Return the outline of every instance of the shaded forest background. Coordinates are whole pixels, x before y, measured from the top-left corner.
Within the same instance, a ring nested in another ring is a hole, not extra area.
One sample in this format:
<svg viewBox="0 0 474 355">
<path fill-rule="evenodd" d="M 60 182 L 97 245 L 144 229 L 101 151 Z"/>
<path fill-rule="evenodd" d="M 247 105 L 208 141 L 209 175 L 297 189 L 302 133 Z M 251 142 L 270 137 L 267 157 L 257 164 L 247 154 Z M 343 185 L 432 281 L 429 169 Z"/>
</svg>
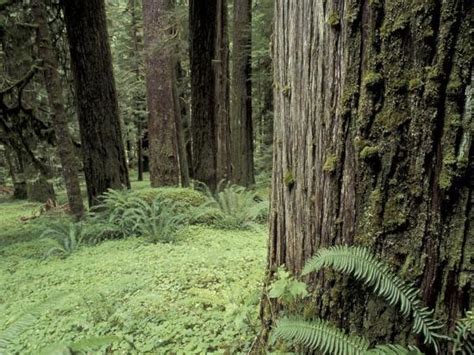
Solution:
<svg viewBox="0 0 474 355">
<path fill-rule="evenodd" d="M 229 3 L 229 12 L 214 13 L 215 21 L 210 21 L 218 42 L 217 31 L 221 30 L 221 41 L 214 46 L 223 55 L 220 63 L 213 59 L 211 70 L 215 77 L 201 76 L 209 81 L 198 84 L 206 87 L 215 108 L 206 108 L 200 113 L 200 103 L 194 107 L 196 118 L 193 125 L 210 124 L 193 130 L 190 49 L 191 43 L 200 43 L 189 39 L 190 30 L 189 5 L 187 1 L 167 2 L 144 2 L 148 32 L 144 25 L 141 1 L 106 1 L 108 36 L 111 50 L 117 97 L 110 102 L 97 97 L 104 110 L 110 112 L 118 105 L 126 168 L 141 181 L 144 172 L 151 171 L 150 178 L 152 186 L 189 184 L 189 178 L 214 186 L 222 180 L 248 185 L 269 181 L 271 164 L 273 101 L 270 41 L 273 6 L 272 1 L 254 1 L 251 9 L 241 11 L 251 23 L 251 28 L 240 22 L 241 14 L 234 19 L 234 5 Z M 6 1 L 1 4 L 2 81 L 1 185 L 7 180 L 12 180 L 16 197 L 45 201 L 54 197 L 54 188 L 64 184 L 61 162 L 68 161 L 82 173 L 82 164 L 88 164 L 86 171 L 92 174 L 88 185 L 90 202 L 108 188 L 127 186 L 127 179 L 102 176 L 99 180 L 111 180 L 102 187 L 97 179 L 101 175 L 93 166 L 102 164 L 101 170 L 115 170 L 103 167 L 114 160 L 94 153 L 88 142 L 99 145 L 107 136 L 93 138 L 96 127 L 85 125 L 82 143 L 78 122 L 85 124 L 85 119 L 77 120 L 77 106 L 92 122 L 108 115 L 93 111 L 92 97 L 97 95 L 93 80 L 87 83 L 88 87 L 74 87 L 74 77 L 66 31 L 66 21 L 58 3 L 51 2 L 41 7 L 39 15 L 45 17 L 43 32 L 37 27 L 38 11 L 32 10 L 31 5 L 18 1 Z M 211 146 L 215 141 L 213 166 L 198 157 L 210 155 L 200 151 Z M 160 114 L 170 108 L 170 117 L 177 122 L 175 127 L 160 126 L 164 120 Z M 72 181 L 70 198 L 77 194 L 78 185 Z M 49 66 L 58 71 L 52 80 L 47 71 Z M 65 130 L 58 134 L 58 116 Z M 206 54 L 203 47 L 197 49 L 199 58 Z M 45 52 L 42 44 L 46 38 L 50 50 Z M 71 209 L 82 210 L 70 200 Z M 113 78 L 104 78 L 103 82 L 113 82 Z M 211 131 L 218 136 L 209 140 Z M 232 31 L 236 23 L 241 31 Z M 240 124 L 241 117 L 250 121 Z M 194 95 L 203 93 L 202 86 Z M 58 99 L 62 107 L 57 113 Z M 70 8 L 71 15 L 78 9 Z M 197 97 L 195 101 L 207 99 Z"/>
</svg>

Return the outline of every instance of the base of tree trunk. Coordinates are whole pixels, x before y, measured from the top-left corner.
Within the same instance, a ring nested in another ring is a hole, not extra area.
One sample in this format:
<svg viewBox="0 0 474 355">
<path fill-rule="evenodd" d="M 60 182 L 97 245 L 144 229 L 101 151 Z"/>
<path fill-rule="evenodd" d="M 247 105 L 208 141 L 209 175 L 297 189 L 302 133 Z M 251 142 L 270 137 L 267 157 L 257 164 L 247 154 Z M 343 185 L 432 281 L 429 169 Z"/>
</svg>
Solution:
<svg viewBox="0 0 474 355">
<path fill-rule="evenodd" d="M 49 200 L 55 200 L 56 197 L 53 185 L 44 178 L 39 178 L 39 179 L 26 183 L 26 188 L 27 196 L 28 200 L 32 201 L 45 203 Z"/>
<path fill-rule="evenodd" d="M 26 182 L 16 182 L 14 183 L 14 187 L 13 198 L 15 199 L 22 200 L 27 199 L 27 186 Z"/>
</svg>

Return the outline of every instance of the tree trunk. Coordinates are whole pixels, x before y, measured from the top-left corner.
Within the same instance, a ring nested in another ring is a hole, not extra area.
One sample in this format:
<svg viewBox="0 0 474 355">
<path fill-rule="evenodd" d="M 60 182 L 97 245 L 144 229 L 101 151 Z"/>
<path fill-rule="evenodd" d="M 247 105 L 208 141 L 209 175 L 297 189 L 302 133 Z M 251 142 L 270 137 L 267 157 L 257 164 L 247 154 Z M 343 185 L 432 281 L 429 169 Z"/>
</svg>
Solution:
<svg viewBox="0 0 474 355">
<path fill-rule="evenodd" d="M 110 46 L 108 40 L 105 11 L 103 0 L 90 0 L 86 1 L 64 1 L 64 13 L 71 55 L 72 69 L 74 76 L 77 106 L 83 153 L 84 166 L 89 202 L 91 206 L 98 203 L 98 198 L 110 188 L 114 189 L 129 188 L 130 184 L 121 131 L 114 78 L 112 67 Z"/>
<path fill-rule="evenodd" d="M 133 46 L 130 54 L 134 59 L 134 69 L 133 69 L 136 81 L 140 82 L 140 66 L 139 57 L 140 49 L 139 44 L 137 6 L 136 0 L 130 0 L 129 5 L 130 6 L 131 20 L 130 32 Z M 134 104 L 135 113 L 134 118 L 137 131 L 136 137 L 137 153 L 137 167 L 138 181 L 143 181 L 143 128 L 142 115 L 136 112 L 140 109 L 139 97 L 135 97 L 133 102 Z"/>
<path fill-rule="evenodd" d="M 189 97 L 183 88 L 187 84 L 183 83 L 186 79 L 187 80 L 185 71 L 184 71 L 180 61 L 178 61 L 176 67 L 178 84 L 180 84 L 176 87 L 182 90 L 178 90 L 178 97 L 180 110 L 181 114 L 182 128 L 183 131 L 182 136 L 186 158 L 186 162 L 188 171 L 187 176 L 188 180 L 193 179 L 192 142 L 190 128 L 190 118 L 188 100 Z"/>
<path fill-rule="evenodd" d="M 214 82 L 215 88 L 214 92 L 215 96 L 214 100 L 215 106 L 214 110 L 215 116 L 216 142 L 217 147 L 216 170 L 216 181 L 219 182 L 223 180 L 228 181 L 231 177 L 231 157 L 230 134 L 230 119 L 229 108 L 230 104 L 229 87 L 229 59 L 228 20 L 228 13 L 227 0 L 217 0 L 215 28 L 215 38 L 213 62 Z"/>
<path fill-rule="evenodd" d="M 192 115 L 191 124 L 193 165 L 193 178 L 206 184 L 211 190 L 215 189 L 219 181 L 230 177 L 230 145 L 229 137 L 230 133 L 228 107 L 229 107 L 228 70 L 227 8 L 227 2 L 223 0 L 215 0 L 206 2 L 190 0 L 190 57 L 191 79 L 191 111 Z"/>
<path fill-rule="evenodd" d="M 182 108 L 180 102 L 180 97 L 177 85 L 177 77 L 178 73 L 175 69 L 175 80 L 173 82 L 173 94 L 175 114 L 175 120 L 177 140 L 179 158 L 180 170 L 181 186 L 186 187 L 190 185 L 189 169 L 188 162 L 188 158 L 186 149 L 186 145 L 184 137 L 184 128 L 182 116 Z M 177 62 L 174 63 L 175 68 L 174 69 L 178 68 Z"/>
<path fill-rule="evenodd" d="M 249 186 L 255 183 L 254 174 L 253 149 L 253 137 L 251 87 L 251 18 L 252 0 L 234 0 L 234 19 L 233 42 L 232 89 L 231 112 L 232 180 L 236 184 L 244 186 Z"/>
<path fill-rule="evenodd" d="M 58 72 L 58 63 L 51 43 L 51 39 L 47 21 L 47 15 L 42 0 L 34 0 L 32 3 L 32 11 L 37 28 L 38 55 L 43 61 L 43 74 L 45 86 L 47 91 L 52 120 L 57 140 L 57 148 L 62 167 L 62 172 L 65 183 L 70 210 L 75 217 L 79 219 L 84 215 L 84 207 L 79 183 L 77 162 L 74 152 L 74 148 L 68 126 L 68 122 L 64 104 L 62 85 Z"/>
<path fill-rule="evenodd" d="M 150 172 L 150 180 L 153 187 L 179 184 L 180 172 L 177 128 L 176 124 L 177 120 L 176 114 L 180 110 L 176 110 L 174 97 L 175 73 L 174 61 L 172 55 L 173 46 L 170 42 L 170 29 L 169 12 L 171 8 L 171 0 L 154 1 L 150 0 L 143 0 L 144 29 L 144 39 L 146 55 L 146 66 L 147 100 L 149 116 L 148 121 Z"/>
<path fill-rule="evenodd" d="M 472 305 L 471 294 L 473 199 L 472 97 L 473 93 L 472 60 L 473 47 L 469 20 L 474 16 L 472 2 L 455 0 L 414 2 L 406 0 L 385 2 L 373 1 L 302 0 L 297 2 L 277 0 L 275 4 L 274 71 L 275 94 L 274 159 L 268 268 L 270 278 L 278 266 L 284 264 L 295 274 L 299 274 L 306 260 L 322 247 L 343 244 L 363 245 L 369 247 L 420 289 L 424 303 L 436 310 L 436 317 L 446 322 L 446 330 Z M 395 308 L 373 297 L 354 281 L 336 279 L 328 272 L 308 278 L 314 293 L 309 302 L 316 315 L 335 322 L 339 326 L 358 331 L 376 342 L 409 343 L 409 325 Z M 262 315 L 267 331 L 273 320 L 264 301 Z"/>
</svg>

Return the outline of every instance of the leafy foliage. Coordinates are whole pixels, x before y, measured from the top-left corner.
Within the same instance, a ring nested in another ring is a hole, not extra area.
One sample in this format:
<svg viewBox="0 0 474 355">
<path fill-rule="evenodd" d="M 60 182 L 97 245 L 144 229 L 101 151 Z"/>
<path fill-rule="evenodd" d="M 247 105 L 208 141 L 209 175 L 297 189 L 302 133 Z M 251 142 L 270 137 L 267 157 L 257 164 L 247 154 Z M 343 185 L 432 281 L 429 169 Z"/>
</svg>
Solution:
<svg viewBox="0 0 474 355">
<path fill-rule="evenodd" d="M 336 355 L 341 354 L 362 354 L 368 350 L 369 345 L 367 341 L 363 338 L 355 336 L 350 336 L 346 334 L 341 330 L 333 326 L 328 322 L 321 320 L 306 321 L 298 318 L 286 318 L 278 321 L 273 331 L 273 335 L 276 339 L 280 339 L 293 344 L 301 344 L 310 349 L 315 350 L 319 350 L 323 353 L 327 353 Z"/>
<path fill-rule="evenodd" d="M 80 246 L 81 246 L 84 235 L 84 230 L 81 223 L 70 223 L 66 224 L 57 224 L 54 226 L 45 230 L 40 237 L 46 237 L 53 240 L 56 244 L 55 246 L 49 249 L 45 256 L 48 257 L 54 254 L 58 254 L 66 257 L 77 251 Z"/>
<path fill-rule="evenodd" d="M 317 350 L 324 354 L 341 355 L 351 355 L 362 354 L 367 355 L 371 354 L 378 355 L 414 355 L 422 353 L 415 347 L 411 346 L 408 348 L 398 345 L 389 344 L 387 345 L 379 345 L 369 350 L 369 343 L 365 338 L 348 334 L 333 325 L 329 322 L 319 319 L 309 321 L 299 318 L 285 318 L 278 320 L 272 334 L 274 341 L 279 339 L 292 344 L 299 344 L 313 351 Z"/>
<path fill-rule="evenodd" d="M 378 295 L 383 297 L 392 305 L 399 304 L 402 312 L 405 316 L 412 315 L 414 321 L 413 330 L 416 334 L 423 333 L 426 342 L 432 344 L 437 350 L 438 346 L 436 339 L 443 337 L 437 333 L 442 326 L 431 317 L 433 312 L 427 308 L 422 306 L 421 302 L 418 298 L 418 290 L 408 285 L 397 275 L 382 261 L 378 259 L 367 249 L 362 247 L 336 246 L 326 249 L 322 249 L 311 259 L 306 263 L 303 274 L 319 271 L 327 266 L 343 273 L 352 275 L 357 279 L 374 288 L 374 290 Z"/>
<path fill-rule="evenodd" d="M 0 354 L 6 353 L 8 347 L 14 344 L 15 340 L 24 332 L 29 328 L 33 326 L 40 316 L 55 306 L 59 305 L 63 301 L 65 297 L 63 294 L 62 296 L 58 296 L 52 297 L 32 307 L 26 312 L 17 318 L 4 330 L 0 334 Z"/>
<path fill-rule="evenodd" d="M 65 344 L 65 343 L 54 344 L 44 349 L 39 353 L 43 355 L 78 354 L 83 354 L 81 353 L 97 350 L 103 347 L 108 346 L 115 342 L 121 341 L 121 338 L 114 336 L 96 336 L 82 339 L 81 340 Z"/>
<path fill-rule="evenodd" d="M 415 355 L 422 354 L 419 349 L 413 346 L 408 346 L 410 347 L 406 348 L 400 345 L 390 344 L 386 344 L 388 345 L 378 345 L 372 349 L 368 350 L 365 355 L 373 354 L 374 355 Z"/>
<path fill-rule="evenodd" d="M 162 198 L 157 192 L 152 200 L 148 194 L 141 198 L 139 194 L 127 191 L 121 191 L 109 190 L 104 196 L 101 204 L 95 208 L 91 220 L 89 234 L 93 231 L 97 231 L 98 234 L 95 240 L 114 239 L 118 237 L 135 236 L 143 236 L 154 242 L 171 242 L 175 240 L 176 231 L 186 223 L 186 216 L 183 212 L 182 205 L 176 202 Z"/>
<path fill-rule="evenodd" d="M 272 283 L 269 294 L 269 298 L 278 298 L 285 302 L 291 302 L 296 299 L 305 297 L 308 295 L 307 286 L 304 282 L 299 281 L 292 277 L 288 271 L 281 267 L 277 270 L 277 276 L 276 281 Z"/>
<path fill-rule="evenodd" d="M 67 345 L 83 339 L 114 334 L 122 339 L 107 346 L 108 353 L 155 353 L 160 354 L 176 352 L 176 348 L 185 353 L 245 353 L 259 329 L 258 310 L 258 297 L 265 267 L 266 239 L 264 230 L 236 231 L 219 230 L 203 226 L 189 226 L 177 231 L 178 240 L 186 240 L 186 243 L 150 244 L 139 238 L 111 240 L 89 247 L 79 248 L 72 258 L 40 260 L 46 251 L 45 244 L 38 239 L 45 224 L 55 222 L 58 217 L 42 217 L 20 225 L 18 231 L 9 227 L 9 232 L 0 235 L 6 241 L 0 249 L 0 332 L 7 328 L 23 310 L 52 293 L 72 293 L 77 294 L 59 309 L 51 309 L 21 334 L 10 347 L 8 353 L 37 354 L 48 345 L 61 343 Z M 37 204 L 9 202 L 1 204 L 2 222 L 11 226 L 18 224 L 18 217 L 37 207 Z M 105 348 L 91 350 L 86 353 L 102 353 Z M 88 220 L 83 224 L 87 231 Z"/>
<path fill-rule="evenodd" d="M 261 200 L 256 193 L 236 185 L 229 185 L 222 188 L 223 183 L 218 184 L 217 193 L 212 193 L 206 186 L 205 190 L 208 200 L 202 207 L 202 213 L 208 213 L 207 209 L 212 209 L 217 212 L 217 221 L 216 223 L 219 227 L 233 229 L 244 229 L 249 227 L 253 224 L 258 222 L 265 221 L 268 213 L 268 201 Z"/>
<path fill-rule="evenodd" d="M 146 237 L 153 242 L 172 242 L 176 240 L 176 233 L 180 227 L 184 225 L 185 220 L 184 216 L 176 213 L 172 203 L 168 201 L 164 201 L 160 199 L 155 199 L 152 203 L 148 203 L 144 200 L 136 198 L 132 200 L 132 205 L 123 215 L 124 220 L 131 225 L 132 230 L 138 234 Z"/>
<path fill-rule="evenodd" d="M 121 237 L 133 235 L 133 222 L 124 218 L 127 211 L 131 208 L 135 207 L 137 197 L 130 192 L 125 190 L 115 190 L 109 189 L 103 196 L 101 202 L 98 206 L 92 208 L 91 219 L 92 225 L 97 224 L 99 228 L 97 228 L 99 233 L 96 238 L 99 240 L 108 239 L 116 239 L 113 237 Z"/>
<path fill-rule="evenodd" d="M 453 338 L 454 345 L 453 346 L 453 353 L 455 354 L 459 353 L 464 354 L 474 354 L 474 313 L 472 310 L 467 312 L 465 317 L 461 319 L 457 322 Z"/>
</svg>

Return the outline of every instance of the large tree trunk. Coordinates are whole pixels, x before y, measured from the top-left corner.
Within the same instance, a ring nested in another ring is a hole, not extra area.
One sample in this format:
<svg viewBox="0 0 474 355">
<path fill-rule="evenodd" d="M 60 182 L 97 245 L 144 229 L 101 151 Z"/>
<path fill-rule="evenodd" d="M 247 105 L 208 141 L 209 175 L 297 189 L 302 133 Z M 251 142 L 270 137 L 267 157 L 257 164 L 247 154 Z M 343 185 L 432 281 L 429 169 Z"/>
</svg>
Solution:
<svg viewBox="0 0 474 355">
<path fill-rule="evenodd" d="M 62 167 L 62 173 L 64 178 L 69 205 L 71 211 L 76 218 L 81 218 L 84 213 L 84 207 L 79 183 L 77 162 L 74 152 L 74 148 L 68 126 L 67 116 L 65 110 L 62 86 L 58 72 L 58 63 L 51 42 L 50 34 L 47 21 L 47 16 L 43 1 L 39 0 L 34 0 L 32 4 L 32 11 L 37 28 L 38 55 L 43 61 L 43 73 L 45 85 L 47 92 L 53 125 L 57 139 L 57 148 Z"/>
<path fill-rule="evenodd" d="M 174 60 L 172 54 L 173 47 L 170 41 L 170 30 L 169 15 L 172 5 L 171 0 L 163 0 L 157 1 L 143 0 L 144 32 L 146 60 L 147 101 L 149 114 L 148 121 L 149 153 L 150 165 L 150 180 L 153 187 L 179 184 L 181 173 L 179 161 L 177 122 L 180 122 L 180 109 L 176 107 L 175 86 L 176 77 Z"/>
<path fill-rule="evenodd" d="M 130 186 L 121 131 L 114 78 L 112 69 L 111 54 L 108 38 L 104 4 L 103 0 L 84 0 L 80 1 L 64 1 L 64 11 L 71 56 L 75 84 L 77 107 L 83 152 L 84 168 L 90 206 L 97 204 L 99 197 L 110 188 L 118 189 Z"/>
<path fill-rule="evenodd" d="M 227 23 L 227 0 L 215 0 L 207 2 L 190 0 L 190 57 L 191 79 L 191 122 L 193 169 L 193 178 L 206 184 L 213 191 L 219 181 L 230 177 L 230 146 L 229 138 L 230 132 L 229 121 L 228 54 Z"/>
<path fill-rule="evenodd" d="M 216 8 L 216 0 L 205 2 L 198 0 L 190 0 L 189 17 L 190 24 L 189 29 L 190 51 L 191 86 L 191 124 L 193 167 L 193 178 L 214 189 L 217 183 L 216 178 L 216 170 L 217 148 L 216 144 L 214 96 L 215 91 L 212 64 L 214 52 Z"/>
<path fill-rule="evenodd" d="M 251 89 L 252 91 L 251 78 L 251 18 L 252 0 L 234 0 L 233 34 L 232 69 L 232 89 L 231 112 L 232 182 L 244 186 L 254 185 L 253 138 L 252 111 Z"/>
<path fill-rule="evenodd" d="M 268 269 L 270 277 L 278 266 L 284 264 L 295 274 L 299 274 L 306 260 L 320 248 L 338 244 L 354 244 L 367 246 L 398 270 L 401 276 L 420 288 L 423 300 L 451 330 L 456 319 L 471 306 L 473 195 L 472 94 L 472 47 L 470 20 L 474 16 L 472 2 L 466 0 L 408 1 L 303 0 L 299 1 L 277 0 L 275 4 L 274 73 L 275 91 L 274 160 Z M 396 309 L 373 297 L 355 282 L 336 279 L 328 273 L 308 277 L 314 292 L 309 302 L 316 315 L 334 321 L 337 325 L 361 332 L 373 341 L 408 342 L 410 327 Z M 273 320 L 265 303 L 262 309 L 267 330 Z"/>
</svg>

